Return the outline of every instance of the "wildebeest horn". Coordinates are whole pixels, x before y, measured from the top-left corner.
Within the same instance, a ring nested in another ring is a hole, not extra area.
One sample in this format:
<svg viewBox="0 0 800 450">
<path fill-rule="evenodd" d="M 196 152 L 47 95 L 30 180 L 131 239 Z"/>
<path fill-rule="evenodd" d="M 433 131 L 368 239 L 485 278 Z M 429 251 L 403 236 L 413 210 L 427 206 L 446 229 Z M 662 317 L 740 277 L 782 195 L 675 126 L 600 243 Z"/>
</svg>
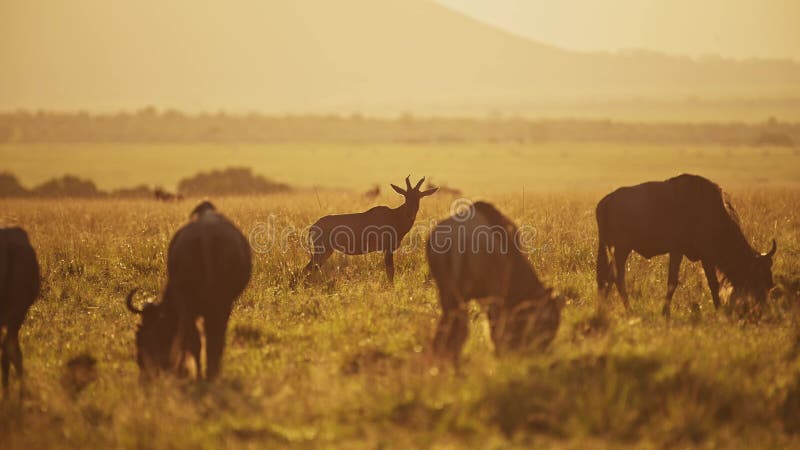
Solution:
<svg viewBox="0 0 800 450">
<path fill-rule="evenodd" d="M 414 189 L 417 190 L 419 190 L 420 187 L 425 180 L 425 177 L 422 177 L 416 185 Z"/>
<path fill-rule="evenodd" d="M 777 244 L 775 239 L 773 239 L 772 242 L 772 246 L 770 250 L 770 251 L 763 255 L 769 258 L 772 258 L 774 255 L 777 249 Z"/>
<path fill-rule="evenodd" d="M 410 190 L 412 189 L 409 178 L 410 178 L 410 173 L 405 179 L 406 187 L 407 185 L 407 190 L 411 191 Z"/>
<path fill-rule="evenodd" d="M 130 311 L 136 314 L 142 314 L 143 310 L 135 308 L 133 304 L 133 298 L 136 292 L 137 292 L 137 288 L 133 288 L 129 293 L 126 298 L 126 305 L 129 311 Z"/>
</svg>

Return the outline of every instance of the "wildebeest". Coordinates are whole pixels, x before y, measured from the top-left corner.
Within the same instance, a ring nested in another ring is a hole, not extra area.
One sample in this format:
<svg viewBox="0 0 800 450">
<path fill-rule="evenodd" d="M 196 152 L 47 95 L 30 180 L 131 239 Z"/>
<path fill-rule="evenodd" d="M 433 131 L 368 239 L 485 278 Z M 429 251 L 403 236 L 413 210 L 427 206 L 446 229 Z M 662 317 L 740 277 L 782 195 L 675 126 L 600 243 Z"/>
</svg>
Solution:
<svg viewBox="0 0 800 450">
<path fill-rule="evenodd" d="M 445 195 L 457 197 L 462 195 L 462 191 L 459 189 L 451 187 L 445 184 L 439 184 L 438 188 L 440 195 L 444 194 Z M 426 189 L 432 187 L 432 182 L 430 179 L 426 185 Z"/>
<path fill-rule="evenodd" d="M 668 288 L 662 313 L 668 319 L 670 315 L 670 303 L 677 285 L 680 266 L 684 255 L 691 261 L 701 261 L 716 308 L 720 306 L 718 269 L 738 292 L 752 297 L 760 304 L 764 303 L 767 293 L 773 286 L 771 267 L 777 244 L 773 239 L 771 251 L 761 254 L 753 249 L 743 234 L 735 211 L 718 185 L 698 175 L 683 174 L 665 181 L 643 183 L 635 186 L 619 188 L 602 199 L 596 209 L 599 241 L 597 260 L 597 283 L 602 296 L 606 296 L 614 283 L 625 306 L 629 307 L 625 285 L 625 265 L 630 252 L 634 251 L 648 259 L 658 255 L 669 254 Z M 607 258 L 610 251 L 612 262 Z"/>
<path fill-rule="evenodd" d="M 201 318 L 206 342 L 206 378 L 214 379 L 220 372 L 227 325 L 233 304 L 248 284 L 252 268 L 250 247 L 247 240 L 232 222 L 218 212 L 210 202 L 206 201 L 197 206 L 191 214 L 189 223 L 178 230 L 169 244 L 167 260 L 167 283 L 163 290 L 160 303 L 147 303 L 141 310 L 133 306 L 134 288 L 126 299 L 129 310 L 142 316 L 136 335 L 137 360 L 144 376 L 150 376 L 162 371 L 174 371 L 180 374 L 185 370 L 187 353 L 193 357 L 198 379 L 203 377 L 201 363 L 201 339 L 196 322 Z"/>
<path fill-rule="evenodd" d="M 155 200 L 166 202 L 178 201 L 183 199 L 183 196 L 180 194 L 174 194 L 167 191 L 160 187 L 156 187 L 153 192 Z"/>
<path fill-rule="evenodd" d="M 29 309 L 39 295 L 40 287 L 40 271 L 35 251 L 29 241 L 27 233 L 23 229 L 16 227 L 0 229 L 0 356 L 0 364 L 2 368 L 2 383 L 4 390 L 8 390 L 10 366 L 13 365 L 20 380 L 24 378 L 23 357 L 19 343 L 19 330 L 25 319 Z"/>
<path fill-rule="evenodd" d="M 508 350 L 539 349 L 546 347 L 553 339 L 558 329 L 563 301 L 542 284 L 524 253 L 517 227 L 489 203 L 477 202 L 468 209 L 438 223 L 431 233 L 426 245 L 426 253 L 431 275 L 438 288 L 442 316 L 439 321 L 434 340 L 434 352 L 441 357 L 452 358 L 456 363 L 468 333 L 468 316 L 467 303 L 472 299 L 480 299 L 486 307 L 495 349 L 499 354 Z"/>
<path fill-rule="evenodd" d="M 413 188 L 410 183 L 409 176 L 405 178 L 406 188 L 405 190 L 391 183 L 394 190 L 405 198 L 405 202 L 397 208 L 390 208 L 386 206 L 378 206 L 360 213 L 324 216 L 312 225 L 309 231 L 309 237 L 311 248 L 311 258 L 304 270 L 306 277 L 319 269 L 335 250 L 350 255 L 357 255 L 380 251 L 384 252 L 386 272 L 389 282 L 393 282 L 394 274 L 393 254 L 399 247 L 402 240 L 414 224 L 419 207 L 420 199 L 436 192 L 437 188 L 420 191 L 420 187 L 424 181 L 424 176 Z"/>
<path fill-rule="evenodd" d="M 377 198 L 380 194 L 380 186 L 376 184 L 376 185 L 373 186 L 373 188 L 369 190 L 364 193 L 364 197 L 370 199 Z"/>
</svg>

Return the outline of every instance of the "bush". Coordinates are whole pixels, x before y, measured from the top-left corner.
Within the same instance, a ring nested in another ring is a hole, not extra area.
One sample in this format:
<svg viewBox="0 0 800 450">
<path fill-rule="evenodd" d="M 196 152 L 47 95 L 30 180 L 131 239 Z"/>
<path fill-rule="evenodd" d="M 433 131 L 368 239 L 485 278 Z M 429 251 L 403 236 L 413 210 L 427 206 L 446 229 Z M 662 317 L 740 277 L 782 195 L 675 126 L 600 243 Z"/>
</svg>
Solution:
<svg viewBox="0 0 800 450">
<path fill-rule="evenodd" d="M 268 180 L 262 176 L 253 174 L 251 168 L 229 168 L 222 170 L 215 170 L 207 173 L 203 172 L 191 177 L 181 180 L 178 185 L 178 192 L 183 195 L 192 196 L 225 195 L 245 195 L 268 194 L 290 191 L 289 185 Z"/>
<path fill-rule="evenodd" d="M 6 172 L 0 172 L 0 197 L 17 197 L 27 195 L 27 191 L 19 182 L 13 174 Z"/>
<path fill-rule="evenodd" d="M 37 186 L 31 191 L 33 195 L 48 197 L 97 197 L 103 195 L 91 180 L 84 180 L 72 175 L 66 175 L 61 178 L 53 179 Z"/>
</svg>

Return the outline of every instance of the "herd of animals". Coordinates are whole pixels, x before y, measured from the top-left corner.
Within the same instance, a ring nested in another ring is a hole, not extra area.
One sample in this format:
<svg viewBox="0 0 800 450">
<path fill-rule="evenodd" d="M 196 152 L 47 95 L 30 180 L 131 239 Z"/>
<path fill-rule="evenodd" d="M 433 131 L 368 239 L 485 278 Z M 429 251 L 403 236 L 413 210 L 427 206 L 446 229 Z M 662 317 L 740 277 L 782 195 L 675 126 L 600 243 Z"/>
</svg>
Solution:
<svg viewBox="0 0 800 450">
<path fill-rule="evenodd" d="M 669 320 L 671 298 L 678 284 L 679 267 L 683 258 L 702 262 L 715 307 L 720 307 L 718 271 L 733 286 L 729 304 L 746 301 L 761 306 L 773 285 L 771 267 L 777 245 L 773 239 L 771 249 L 763 254 L 755 250 L 744 236 L 735 212 L 718 185 L 700 176 L 684 174 L 667 180 L 620 188 L 604 197 L 595 208 L 598 229 L 597 286 L 603 299 L 615 285 L 626 308 L 625 263 L 631 251 L 646 257 L 669 254 L 669 274 L 663 314 Z M 468 333 L 468 301 L 480 300 L 489 318 L 491 337 L 498 353 L 547 347 L 557 332 L 564 300 L 550 288 L 544 286 L 521 248 L 517 226 L 490 203 L 478 202 L 435 225 L 425 245 L 430 274 L 437 287 L 442 314 L 433 339 L 433 353 L 456 363 Z M 126 296 L 127 309 L 141 316 L 135 338 L 137 361 L 144 379 L 165 371 L 186 376 L 193 363 L 196 378 L 215 379 L 220 373 L 227 326 L 233 304 L 249 283 L 252 269 L 250 244 L 238 228 L 206 200 L 193 209 L 188 223 L 176 232 L 169 245 L 167 257 L 167 280 L 159 301 L 138 308 L 134 303 L 135 289 Z M 310 228 L 311 259 L 303 271 L 307 283 L 334 251 L 352 255 L 383 251 L 389 282 L 394 278 L 393 256 L 415 221 L 421 199 L 437 192 L 436 186 L 420 191 L 424 178 L 413 187 L 406 176 L 406 187 L 390 186 L 406 200 L 397 208 L 378 206 L 362 213 L 324 216 Z M 8 390 L 10 365 L 23 378 L 23 360 L 18 338 L 26 313 L 39 294 L 40 277 L 36 254 L 22 228 L 0 229 L 0 331 L 5 330 L 0 341 L 3 387 Z M 205 374 L 200 366 L 203 335 L 205 339 Z M 466 236 L 480 235 L 483 239 L 462 239 Z M 458 241 L 460 245 L 442 245 Z"/>
</svg>

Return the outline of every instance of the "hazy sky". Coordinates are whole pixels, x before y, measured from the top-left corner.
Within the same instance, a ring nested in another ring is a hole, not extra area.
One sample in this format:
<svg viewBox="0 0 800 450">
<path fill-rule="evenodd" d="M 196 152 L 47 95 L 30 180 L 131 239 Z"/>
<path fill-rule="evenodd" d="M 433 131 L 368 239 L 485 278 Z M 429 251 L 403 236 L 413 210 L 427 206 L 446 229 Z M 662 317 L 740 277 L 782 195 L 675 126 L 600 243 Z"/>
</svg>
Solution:
<svg viewBox="0 0 800 450">
<path fill-rule="evenodd" d="M 460 10 L 474 17 L 539 41 L 577 50 L 612 50 L 642 48 L 697 56 L 713 53 L 735 58 L 770 57 L 800 59 L 800 0 L 436 0 L 440 3 Z"/>
</svg>

